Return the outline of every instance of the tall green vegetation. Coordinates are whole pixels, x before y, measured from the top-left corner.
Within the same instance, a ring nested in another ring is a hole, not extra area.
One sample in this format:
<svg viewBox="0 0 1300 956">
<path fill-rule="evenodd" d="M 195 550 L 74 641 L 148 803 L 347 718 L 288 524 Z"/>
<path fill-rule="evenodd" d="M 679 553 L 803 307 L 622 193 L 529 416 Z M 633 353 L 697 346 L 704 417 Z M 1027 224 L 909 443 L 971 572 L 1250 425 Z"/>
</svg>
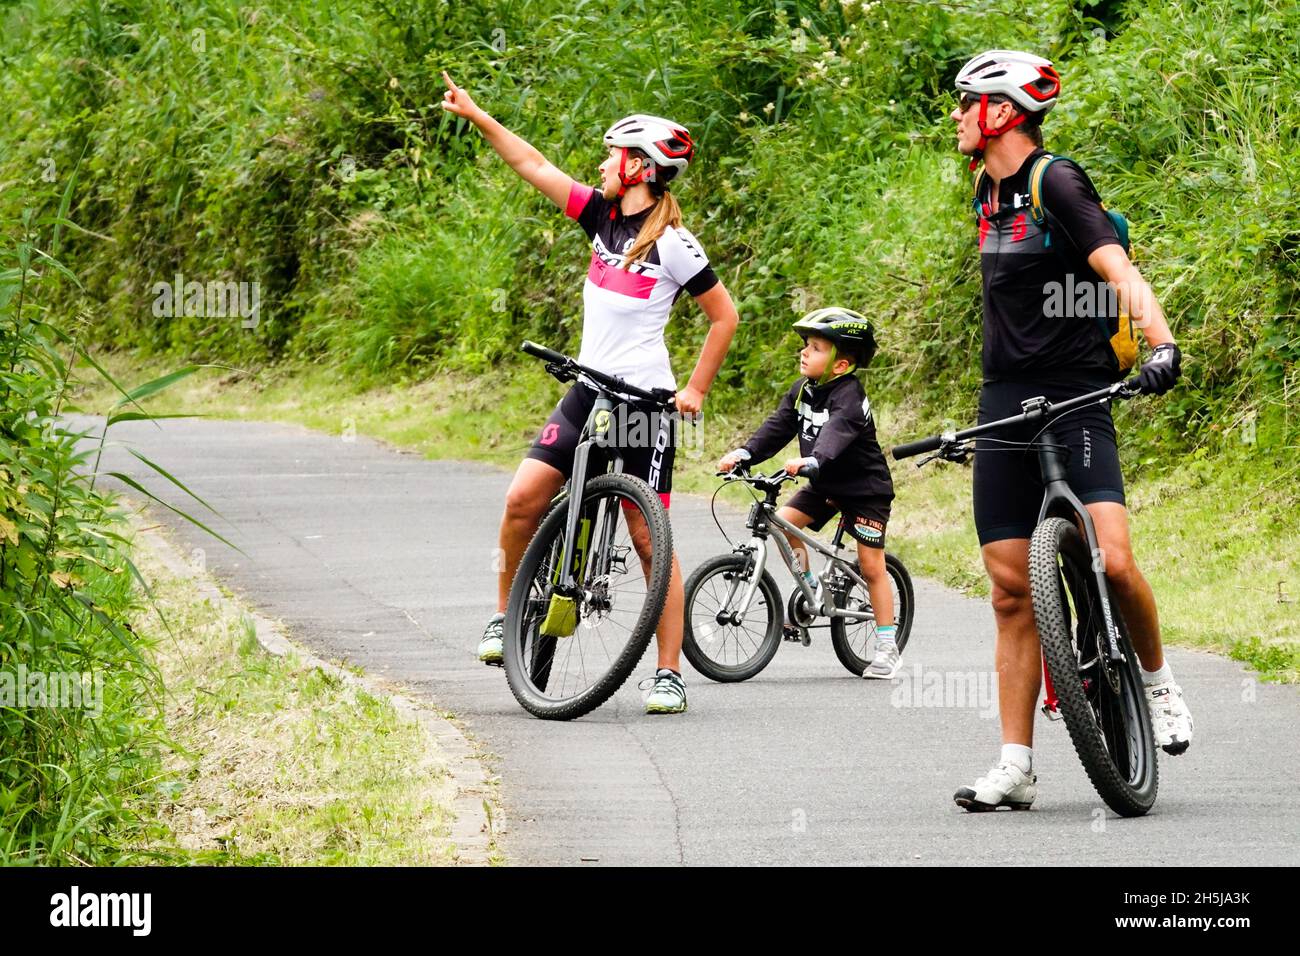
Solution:
<svg viewBox="0 0 1300 956">
<path fill-rule="evenodd" d="M 2 204 L 13 205 L 56 185 L 83 156 L 87 175 L 72 197 L 71 217 L 93 233 L 70 237 L 67 255 L 94 305 L 94 334 L 115 345 L 238 361 L 320 357 L 375 376 L 496 367 L 524 335 L 572 346 L 578 329 L 582 239 L 492 156 L 478 135 L 441 112 L 439 70 L 447 67 L 483 105 L 580 178 L 593 179 L 603 125 L 633 109 L 678 116 L 697 133 L 701 158 L 679 186 L 690 223 L 740 301 L 745 328 L 714 400 L 744 402 L 788 376 L 781 338 L 793 312 L 820 301 L 846 302 L 880 319 L 884 329 L 878 389 L 923 406 L 974 383 L 980 314 L 965 168 L 952 147 L 950 79 L 965 58 L 984 46 L 1024 46 L 1055 58 L 1065 79 L 1064 98 L 1045 124 L 1050 146 L 1082 160 L 1111 204 L 1132 218 L 1137 259 L 1161 296 L 1188 358 L 1186 385 L 1145 419 L 1168 446 L 1154 464 L 1247 425 L 1262 449 L 1295 444 L 1297 290 L 1300 249 L 1295 38 L 1300 32 L 1300 6 L 1288 0 L 1234 0 L 1218 6 L 1132 2 L 957 0 L 949 3 L 678 0 L 456 2 L 355 0 L 259 5 L 223 0 L 28 0 L 7 11 L 2 89 L 12 117 L 3 131 Z M 150 288 L 180 272 L 186 279 L 259 282 L 264 310 L 256 329 L 212 316 L 154 317 Z M 698 323 L 674 322 L 670 341 L 683 366 L 701 338 Z"/>
<path fill-rule="evenodd" d="M 122 862 L 133 837 L 152 824 L 139 810 L 159 769 L 162 739 L 161 682 L 151 659 L 151 645 L 130 624 L 152 593 L 131 559 L 124 513 L 98 480 L 108 474 L 152 499 L 154 495 L 127 474 L 99 469 L 109 430 L 116 422 L 153 419 L 139 402 L 196 371 L 192 365 L 125 392 L 82 345 L 85 317 L 66 318 L 57 304 L 62 286 L 78 287 L 78 279 L 58 258 L 68 233 L 80 229 L 65 217 L 77 178 L 72 176 L 55 214 L 38 218 L 30 209 L 4 227 L 13 245 L 0 248 L 0 863 L 68 864 Z M 78 367 L 94 369 L 120 392 L 121 399 L 103 424 L 78 429 L 68 417 Z M 188 493 L 181 481 L 133 450 L 140 461 Z M 196 518 L 172 508 L 219 538 Z"/>
<path fill-rule="evenodd" d="M 142 642 L 126 622 L 138 602 L 119 512 L 96 485 L 86 463 L 94 448 L 78 446 L 78 434 L 62 423 L 71 371 L 84 356 L 72 334 L 51 323 L 51 288 L 67 280 L 56 258 L 62 222 L 41 221 L 27 214 L 13 229 L 18 241 L 0 256 L 0 767 L 0 862 L 66 863 L 103 861 L 112 850 L 106 835 L 118 836 L 140 824 L 130 810 L 131 798 L 157 768 L 158 682 Z"/>
</svg>

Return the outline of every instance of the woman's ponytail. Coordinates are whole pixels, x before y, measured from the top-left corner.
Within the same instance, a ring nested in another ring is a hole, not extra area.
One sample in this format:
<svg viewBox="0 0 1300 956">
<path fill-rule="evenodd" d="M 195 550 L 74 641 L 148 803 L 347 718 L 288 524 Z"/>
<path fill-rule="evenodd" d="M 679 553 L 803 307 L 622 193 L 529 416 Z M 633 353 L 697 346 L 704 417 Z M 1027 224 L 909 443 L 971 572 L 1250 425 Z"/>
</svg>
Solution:
<svg viewBox="0 0 1300 956">
<path fill-rule="evenodd" d="M 680 208 L 674 196 L 668 190 L 666 184 L 652 182 L 648 184 L 658 200 L 640 230 L 636 239 L 626 255 L 622 269 L 627 270 L 634 263 L 644 260 L 655 243 L 669 226 L 679 227 L 682 221 Z"/>
</svg>

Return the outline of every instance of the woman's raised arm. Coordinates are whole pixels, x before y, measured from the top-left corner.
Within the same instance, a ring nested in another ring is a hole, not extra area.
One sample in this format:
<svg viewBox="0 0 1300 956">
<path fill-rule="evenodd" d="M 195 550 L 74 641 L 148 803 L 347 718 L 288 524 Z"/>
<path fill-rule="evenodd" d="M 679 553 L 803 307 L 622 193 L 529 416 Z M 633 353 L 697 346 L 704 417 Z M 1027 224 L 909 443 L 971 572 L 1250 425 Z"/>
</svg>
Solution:
<svg viewBox="0 0 1300 956">
<path fill-rule="evenodd" d="M 468 120 L 479 128 L 487 141 L 511 168 L 561 209 L 566 207 L 573 181 L 571 177 L 551 164 L 536 148 L 506 128 L 476 105 L 468 93 L 456 85 L 444 70 L 442 76 L 448 87 L 442 104 L 443 108 Z"/>
</svg>

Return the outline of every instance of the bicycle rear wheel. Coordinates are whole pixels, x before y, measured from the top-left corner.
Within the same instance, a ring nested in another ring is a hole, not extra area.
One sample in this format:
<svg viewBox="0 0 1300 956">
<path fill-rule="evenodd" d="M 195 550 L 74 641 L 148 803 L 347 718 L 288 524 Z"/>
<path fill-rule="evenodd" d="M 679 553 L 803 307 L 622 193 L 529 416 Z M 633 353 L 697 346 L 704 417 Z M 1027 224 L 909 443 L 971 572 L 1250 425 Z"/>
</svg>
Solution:
<svg viewBox="0 0 1300 956">
<path fill-rule="evenodd" d="M 1141 816 L 1153 806 L 1158 786 L 1156 752 L 1146 697 L 1122 613 L 1108 586 L 1107 597 L 1123 660 L 1111 663 L 1105 652 L 1107 642 L 1100 595 L 1087 544 L 1074 523 L 1054 516 L 1037 526 L 1030 543 L 1029 566 L 1032 602 L 1046 666 L 1075 749 L 1095 789 L 1110 808 L 1122 816 Z"/>
<path fill-rule="evenodd" d="M 574 570 L 579 592 L 573 596 L 568 626 L 555 627 L 555 586 L 558 581 L 568 510 L 565 504 L 554 505 L 543 519 L 522 558 L 510 591 L 504 626 L 504 666 L 511 691 L 527 712 L 544 719 L 574 719 L 592 711 L 616 692 L 642 657 L 659 621 L 667 595 L 672 563 L 671 533 L 666 513 L 657 494 L 641 479 L 622 474 L 606 474 L 588 481 L 583 490 Z M 633 544 L 629 522 L 631 514 L 638 515 L 647 530 L 650 552 L 646 569 Z"/>
<path fill-rule="evenodd" d="M 874 659 L 876 624 L 874 619 L 854 621 L 843 618 L 831 618 L 830 625 L 832 644 L 838 659 L 849 671 L 859 677 Z M 902 562 L 892 554 L 886 553 L 885 562 L 893 597 L 896 641 L 900 652 L 905 649 L 910 633 L 914 612 L 913 586 L 910 576 Z M 855 610 L 872 611 L 870 598 L 865 588 L 850 579 L 847 590 L 836 598 L 836 607 Z M 861 569 L 855 561 L 854 568 L 861 576 Z"/>
</svg>

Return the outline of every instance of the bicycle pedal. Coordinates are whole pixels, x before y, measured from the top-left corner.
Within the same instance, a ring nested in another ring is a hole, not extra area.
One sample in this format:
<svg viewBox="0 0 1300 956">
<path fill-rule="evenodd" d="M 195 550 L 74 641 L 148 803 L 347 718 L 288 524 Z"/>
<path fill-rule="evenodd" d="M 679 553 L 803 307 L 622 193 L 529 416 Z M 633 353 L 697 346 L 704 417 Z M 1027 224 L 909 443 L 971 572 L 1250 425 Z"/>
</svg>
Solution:
<svg viewBox="0 0 1300 956">
<path fill-rule="evenodd" d="M 1062 716 L 1060 712 L 1051 708 L 1045 703 L 1040 708 L 1041 712 L 1051 721 L 1058 721 L 1062 719 Z"/>
<path fill-rule="evenodd" d="M 783 641 L 795 643 L 803 642 L 804 638 L 800 632 L 801 629 L 792 625 L 783 625 L 782 632 L 782 637 Z"/>
</svg>

